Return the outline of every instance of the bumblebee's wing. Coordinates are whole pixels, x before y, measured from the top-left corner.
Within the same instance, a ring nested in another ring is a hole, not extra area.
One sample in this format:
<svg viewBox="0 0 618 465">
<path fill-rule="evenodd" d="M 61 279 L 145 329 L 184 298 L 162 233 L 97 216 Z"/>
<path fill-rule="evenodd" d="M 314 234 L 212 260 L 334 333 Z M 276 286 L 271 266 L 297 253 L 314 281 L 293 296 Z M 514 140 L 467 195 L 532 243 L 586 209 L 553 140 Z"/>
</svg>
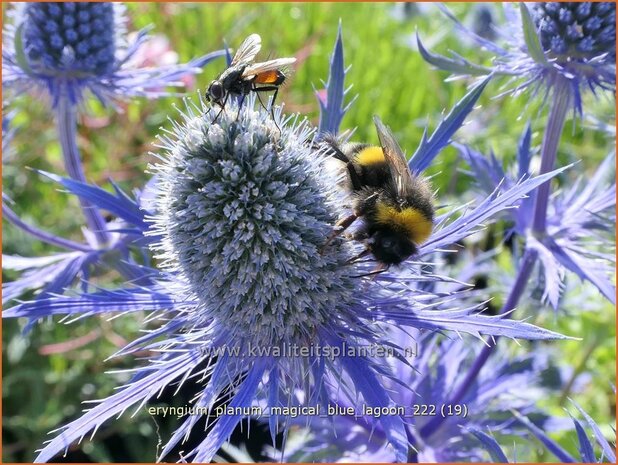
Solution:
<svg viewBox="0 0 618 465">
<path fill-rule="evenodd" d="M 251 65 L 246 67 L 242 75 L 243 78 L 247 77 L 261 74 L 270 71 L 279 69 L 285 66 L 290 65 L 296 62 L 296 58 L 283 58 L 275 59 L 264 62 L 251 64 Z"/>
<path fill-rule="evenodd" d="M 396 188 L 398 196 L 406 198 L 408 196 L 412 187 L 413 178 L 404 153 L 389 128 L 386 127 L 377 116 L 374 116 L 374 120 L 385 159 L 390 169 L 392 185 Z"/>
<path fill-rule="evenodd" d="M 252 34 L 246 38 L 239 47 L 234 56 L 232 60 L 231 65 L 235 65 L 239 63 L 243 63 L 252 62 L 260 50 L 261 48 L 261 37 L 257 34 Z"/>
</svg>

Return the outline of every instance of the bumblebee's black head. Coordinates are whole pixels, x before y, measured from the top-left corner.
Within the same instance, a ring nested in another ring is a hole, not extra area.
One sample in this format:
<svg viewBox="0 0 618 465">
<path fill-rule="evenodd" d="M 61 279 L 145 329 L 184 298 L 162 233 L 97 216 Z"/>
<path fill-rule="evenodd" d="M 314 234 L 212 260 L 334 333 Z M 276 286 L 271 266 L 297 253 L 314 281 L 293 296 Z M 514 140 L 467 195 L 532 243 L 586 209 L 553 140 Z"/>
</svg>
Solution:
<svg viewBox="0 0 618 465">
<path fill-rule="evenodd" d="M 371 251 L 376 259 L 381 262 L 388 265 L 401 263 L 409 257 L 417 252 L 416 246 L 405 236 L 389 230 L 378 230 L 372 236 L 372 240 L 370 246 Z"/>
<path fill-rule="evenodd" d="M 223 99 L 225 94 L 223 86 L 221 82 L 217 80 L 213 80 L 209 86 L 207 92 L 207 99 L 213 102 L 218 103 Z"/>
</svg>

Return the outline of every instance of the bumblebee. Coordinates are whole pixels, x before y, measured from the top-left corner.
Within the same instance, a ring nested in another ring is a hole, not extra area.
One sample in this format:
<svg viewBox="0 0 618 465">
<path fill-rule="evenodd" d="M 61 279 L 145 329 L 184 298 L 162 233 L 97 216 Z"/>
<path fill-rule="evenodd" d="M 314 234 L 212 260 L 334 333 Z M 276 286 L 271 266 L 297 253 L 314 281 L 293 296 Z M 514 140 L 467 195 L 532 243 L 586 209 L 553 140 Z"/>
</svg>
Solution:
<svg viewBox="0 0 618 465">
<path fill-rule="evenodd" d="M 405 155 L 391 132 L 375 115 L 374 120 L 380 143 L 379 147 L 361 143 L 340 144 L 335 138 L 327 138 L 321 143 L 326 144 L 326 149 L 332 156 L 345 164 L 348 176 L 348 185 L 351 190 L 353 213 L 337 223 L 336 229 L 328 240 L 327 244 L 360 218 L 364 224 L 351 236 L 355 239 L 365 241 L 367 248 L 360 256 L 371 253 L 382 266 L 382 271 L 393 265 L 397 265 L 417 253 L 419 245 L 426 241 L 432 232 L 434 215 L 433 196 L 428 180 L 411 173 Z"/>
<path fill-rule="evenodd" d="M 216 79 L 211 82 L 206 93 L 206 99 L 218 105 L 223 109 L 230 95 L 232 94 L 241 96 L 239 107 L 241 107 L 245 97 L 251 92 L 257 93 L 261 92 L 274 91 L 272 103 L 274 104 L 280 86 L 284 83 L 286 76 L 282 68 L 295 62 L 296 58 L 282 58 L 254 64 L 254 60 L 261 47 L 261 37 L 257 34 L 252 34 L 241 43 L 228 68 Z"/>
</svg>

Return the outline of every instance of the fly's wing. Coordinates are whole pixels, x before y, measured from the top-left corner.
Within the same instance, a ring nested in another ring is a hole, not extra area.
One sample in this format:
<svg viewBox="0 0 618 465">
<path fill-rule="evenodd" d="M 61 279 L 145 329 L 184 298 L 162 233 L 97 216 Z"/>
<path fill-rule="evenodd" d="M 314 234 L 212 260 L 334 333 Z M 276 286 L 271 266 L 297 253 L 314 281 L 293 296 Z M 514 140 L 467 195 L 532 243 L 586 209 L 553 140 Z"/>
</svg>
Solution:
<svg viewBox="0 0 618 465">
<path fill-rule="evenodd" d="M 252 34 L 246 38 L 239 47 L 232 60 L 231 65 L 236 65 L 240 63 L 248 63 L 253 61 L 255 57 L 259 52 L 261 48 L 261 37 L 257 34 Z"/>
<path fill-rule="evenodd" d="M 405 155 L 389 128 L 386 127 L 377 116 L 374 116 L 374 120 L 385 159 L 390 170 L 392 184 L 396 189 L 397 193 L 400 198 L 405 198 L 412 194 L 413 183 L 414 179 L 409 168 Z"/>
<path fill-rule="evenodd" d="M 279 58 L 260 63 L 255 63 L 250 65 L 246 67 L 242 75 L 243 78 L 246 78 L 279 69 L 288 65 L 290 65 L 296 62 L 296 58 Z"/>
</svg>

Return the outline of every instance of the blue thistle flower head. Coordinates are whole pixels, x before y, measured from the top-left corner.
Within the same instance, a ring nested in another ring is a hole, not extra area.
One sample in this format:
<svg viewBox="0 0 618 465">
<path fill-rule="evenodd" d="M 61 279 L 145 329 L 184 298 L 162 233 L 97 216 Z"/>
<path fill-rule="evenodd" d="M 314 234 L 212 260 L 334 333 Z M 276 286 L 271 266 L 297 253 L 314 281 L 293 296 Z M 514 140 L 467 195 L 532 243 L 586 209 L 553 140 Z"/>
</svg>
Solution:
<svg viewBox="0 0 618 465">
<path fill-rule="evenodd" d="M 610 64 L 615 62 L 616 18 L 616 8 L 614 2 L 584 2 L 578 3 L 538 2 L 532 8 L 533 18 L 539 32 L 539 37 L 543 48 L 549 56 L 554 57 L 560 64 L 566 64 L 574 61 L 584 63 L 600 56 Z"/>
<path fill-rule="evenodd" d="M 426 61 L 455 75 L 480 76 L 491 74 L 495 76 L 506 76 L 514 83 L 508 92 L 516 93 L 531 87 L 533 96 L 540 92 L 545 100 L 555 92 L 565 93 L 576 113 L 582 113 L 582 93 L 590 90 L 596 95 L 600 89 L 615 93 L 616 78 L 615 27 L 615 2 L 539 2 L 530 7 L 522 2 L 518 13 L 505 3 L 506 22 L 499 32 L 503 40 L 501 44 L 480 36 L 466 28 L 446 7 L 442 7 L 443 11 L 454 23 L 458 31 L 475 42 L 482 48 L 494 54 L 493 65 L 489 67 L 476 64 L 458 55 L 448 57 L 431 52 L 424 47 L 421 41 L 417 36 L 418 47 Z"/>
<path fill-rule="evenodd" d="M 240 113 L 203 108 L 200 112 L 187 118 L 183 126 L 176 126 L 175 140 L 168 140 L 168 153 L 163 162 L 153 168 L 157 175 L 157 214 L 154 218 L 154 233 L 162 238 L 154 248 L 168 272 L 186 282 L 186 291 L 199 302 L 195 317 L 199 324 L 213 319 L 225 330 L 244 339 L 250 335 L 260 344 L 275 344 L 314 338 L 317 329 L 337 315 L 344 314 L 355 299 L 354 266 L 344 266 L 352 256 L 351 245 L 339 241 L 339 247 L 321 249 L 341 212 L 336 179 L 325 169 L 324 154 L 313 151 L 307 142 L 311 130 L 305 122 L 281 121 L 281 132 L 268 113 L 244 109 Z"/>
<path fill-rule="evenodd" d="M 140 31 L 134 41 L 129 42 L 127 38 L 125 6 L 120 3 L 43 2 L 18 4 L 9 11 L 11 20 L 5 29 L 3 49 L 3 86 L 18 92 L 30 90 L 34 85 L 49 94 L 54 108 L 62 98 L 73 104 L 80 103 L 85 90 L 89 90 L 104 103 L 118 98 L 140 96 L 157 97 L 166 94 L 162 89 L 168 86 L 182 86 L 181 78 L 186 75 L 198 73 L 203 66 L 215 58 L 224 55 L 224 50 L 211 53 L 185 64 L 146 68 L 137 68 L 131 60 L 148 39 L 146 30 Z"/>
<path fill-rule="evenodd" d="M 111 71 L 116 63 L 116 49 L 117 33 L 123 30 L 124 17 L 121 4 L 103 3 L 85 3 L 67 2 L 65 3 L 30 3 L 25 5 L 23 28 L 24 47 L 29 64 L 32 68 L 51 75 L 58 73 L 82 73 L 96 75 L 103 75 Z"/>
</svg>

